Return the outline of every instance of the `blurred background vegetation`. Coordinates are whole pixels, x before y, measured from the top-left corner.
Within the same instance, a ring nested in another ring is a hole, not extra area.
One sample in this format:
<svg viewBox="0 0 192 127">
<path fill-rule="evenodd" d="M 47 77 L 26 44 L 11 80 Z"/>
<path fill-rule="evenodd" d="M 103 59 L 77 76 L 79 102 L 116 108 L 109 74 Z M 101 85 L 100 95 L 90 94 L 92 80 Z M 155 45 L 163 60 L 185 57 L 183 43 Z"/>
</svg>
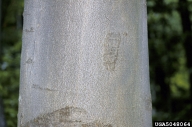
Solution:
<svg viewBox="0 0 192 127">
<path fill-rule="evenodd" d="M 150 77 L 153 106 L 153 120 L 192 120 L 191 109 L 192 73 L 192 22 L 192 0 L 147 0 L 148 14 L 148 30 L 149 46 L 150 68 Z M 22 16 L 24 3 L 23 0 L 0 0 L 0 71 L 0 127 L 17 127 L 18 96 L 19 92 L 19 76 L 20 62 L 21 42 L 23 18 Z"/>
</svg>

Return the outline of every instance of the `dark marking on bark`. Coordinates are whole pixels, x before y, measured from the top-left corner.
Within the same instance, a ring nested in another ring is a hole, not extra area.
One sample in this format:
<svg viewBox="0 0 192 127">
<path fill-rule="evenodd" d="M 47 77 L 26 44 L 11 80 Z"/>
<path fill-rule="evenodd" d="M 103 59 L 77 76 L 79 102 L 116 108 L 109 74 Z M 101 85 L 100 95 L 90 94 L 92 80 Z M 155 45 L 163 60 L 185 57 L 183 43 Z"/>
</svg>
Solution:
<svg viewBox="0 0 192 127">
<path fill-rule="evenodd" d="M 47 88 L 40 87 L 39 85 L 34 84 L 33 83 L 32 88 L 42 90 L 53 92 L 54 91 L 58 91 L 58 90 Z"/>
<path fill-rule="evenodd" d="M 28 64 L 34 63 L 33 62 L 33 61 L 30 57 L 26 62 Z"/>
<path fill-rule="evenodd" d="M 104 44 L 104 48 L 103 63 L 106 69 L 110 71 L 113 71 L 115 69 L 115 65 L 118 57 L 119 44 L 120 46 L 121 38 L 120 33 L 108 33 L 106 36 Z"/>
<path fill-rule="evenodd" d="M 34 32 L 34 28 L 32 27 L 29 29 L 25 29 L 26 32 Z"/>
<path fill-rule="evenodd" d="M 68 107 L 67 105 L 67 107 L 54 111 L 53 112 L 42 115 L 39 116 L 30 121 L 23 125 L 21 123 L 21 127 L 112 127 L 112 125 L 110 124 L 104 124 L 100 122 L 96 122 L 98 121 L 87 123 L 86 123 L 82 121 L 86 119 L 87 112 L 84 109 L 75 107 Z"/>
</svg>

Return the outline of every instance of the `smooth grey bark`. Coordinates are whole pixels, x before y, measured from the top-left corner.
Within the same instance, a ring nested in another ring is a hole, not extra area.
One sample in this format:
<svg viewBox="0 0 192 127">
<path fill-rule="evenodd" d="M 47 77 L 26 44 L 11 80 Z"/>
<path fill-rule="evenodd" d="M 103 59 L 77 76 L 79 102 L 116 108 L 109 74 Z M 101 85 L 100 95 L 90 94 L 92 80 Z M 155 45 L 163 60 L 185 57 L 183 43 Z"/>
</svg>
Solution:
<svg viewBox="0 0 192 127">
<path fill-rule="evenodd" d="M 145 0 L 52 0 L 25 0 L 23 37 L 21 67 L 20 91 L 19 102 L 18 127 L 32 127 L 36 126 L 47 127 L 151 127 L 151 98 L 149 84 L 147 33 L 147 26 L 146 5 Z"/>
</svg>

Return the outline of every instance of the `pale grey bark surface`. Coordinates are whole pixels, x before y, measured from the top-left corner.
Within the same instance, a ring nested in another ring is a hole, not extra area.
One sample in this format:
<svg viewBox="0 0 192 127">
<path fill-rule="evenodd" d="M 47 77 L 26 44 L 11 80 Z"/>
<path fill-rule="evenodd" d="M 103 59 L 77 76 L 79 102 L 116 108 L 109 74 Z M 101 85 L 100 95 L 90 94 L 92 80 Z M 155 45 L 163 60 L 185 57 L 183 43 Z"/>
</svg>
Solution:
<svg viewBox="0 0 192 127">
<path fill-rule="evenodd" d="M 25 127 L 151 127 L 151 98 L 149 84 L 148 56 L 147 37 L 147 26 L 146 5 L 145 0 L 25 0 L 23 40 L 22 49 L 21 74 L 19 103 L 18 126 Z"/>
</svg>

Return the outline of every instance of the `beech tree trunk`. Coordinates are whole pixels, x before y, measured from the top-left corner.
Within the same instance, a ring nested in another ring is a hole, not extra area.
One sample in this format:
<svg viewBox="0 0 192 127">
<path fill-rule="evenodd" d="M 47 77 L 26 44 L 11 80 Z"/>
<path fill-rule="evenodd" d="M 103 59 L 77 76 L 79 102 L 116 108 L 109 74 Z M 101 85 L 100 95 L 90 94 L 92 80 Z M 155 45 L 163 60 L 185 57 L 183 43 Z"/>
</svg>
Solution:
<svg viewBox="0 0 192 127">
<path fill-rule="evenodd" d="M 25 0 L 23 40 L 22 49 L 20 89 L 18 123 L 18 127 L 152 127 L 151 108 L 151 98 L 149 84 L 147 29 L 147 24 L 146 5 L 145 0 Z"/>
</svg>

